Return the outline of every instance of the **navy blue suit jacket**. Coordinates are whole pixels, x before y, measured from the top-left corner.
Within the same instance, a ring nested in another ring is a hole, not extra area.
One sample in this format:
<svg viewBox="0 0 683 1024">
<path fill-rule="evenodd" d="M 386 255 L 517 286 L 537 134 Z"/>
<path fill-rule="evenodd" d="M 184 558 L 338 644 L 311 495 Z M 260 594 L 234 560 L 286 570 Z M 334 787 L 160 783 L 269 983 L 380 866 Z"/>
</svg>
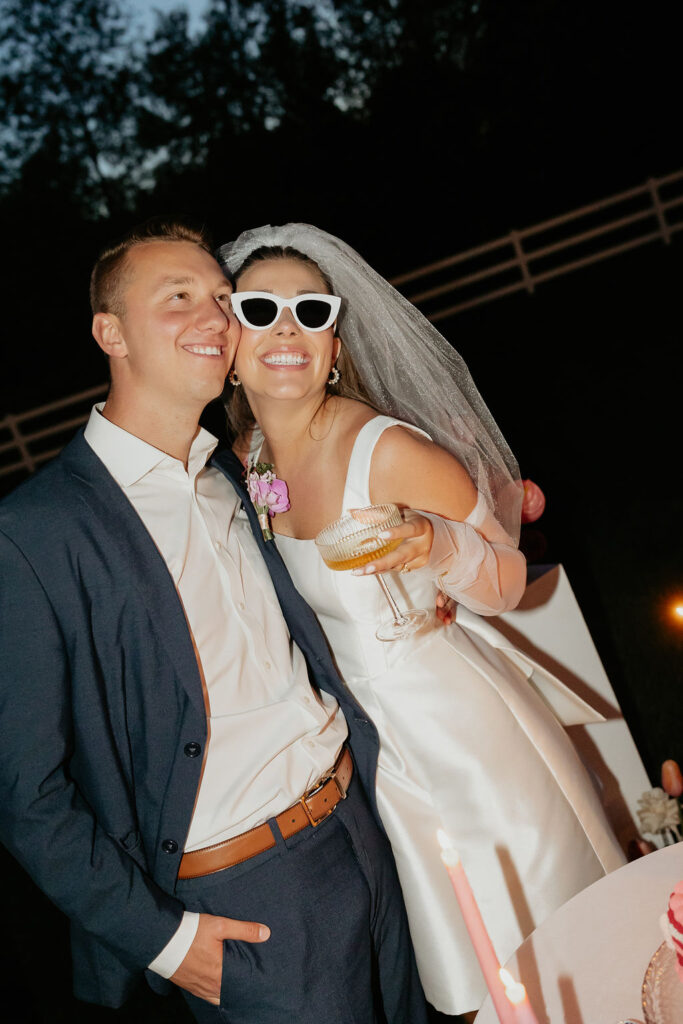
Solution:
<svg viewBox="0 0 683 1024">
<path fill-rule="evenodd" d="M 41 888 L 71 918 L 75 995 L 113 1007 L 122 1004 L 142 972 L 175 933 L 184 909 L 173 892 L 197 790 L 203 758 L 184 753 L 188 744 L 206 743 L 207 725 L 199 673 L 181 603 L 165 563 L 130 502 L 80 433 L 52 463 L 0 503 L 0 838 Z M 264 542 L 251 504 L 241 482 L 242 465 L 230 451 L 215 454 L 213 463 L 229 478 L 243 500 L 291 634 L 305 656 L 312 684 L 334 695 L 344 709 L 358 771 L 377 816 L 374 791 L 378 744 L 377 732 L 339 678 L 314 614 L 296 591 L 273 542 Z"/>
</svg>

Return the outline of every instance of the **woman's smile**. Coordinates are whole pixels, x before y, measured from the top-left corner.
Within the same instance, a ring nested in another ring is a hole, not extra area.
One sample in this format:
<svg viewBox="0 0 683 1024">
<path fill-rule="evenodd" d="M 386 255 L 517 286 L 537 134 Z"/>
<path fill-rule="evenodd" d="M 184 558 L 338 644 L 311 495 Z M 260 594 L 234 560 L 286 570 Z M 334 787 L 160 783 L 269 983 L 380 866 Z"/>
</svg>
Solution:
<svg viewBox="0 0 683 1024">
<path fill-rule="evenodd" d="M 302 350 L 287 348 L 278 348 L 270 350 L 259 358 L 261 362 L 270 368 L 281 369 L 302 369 L 309 365 L 311 361 L 310 355 Z"/>
</svg>

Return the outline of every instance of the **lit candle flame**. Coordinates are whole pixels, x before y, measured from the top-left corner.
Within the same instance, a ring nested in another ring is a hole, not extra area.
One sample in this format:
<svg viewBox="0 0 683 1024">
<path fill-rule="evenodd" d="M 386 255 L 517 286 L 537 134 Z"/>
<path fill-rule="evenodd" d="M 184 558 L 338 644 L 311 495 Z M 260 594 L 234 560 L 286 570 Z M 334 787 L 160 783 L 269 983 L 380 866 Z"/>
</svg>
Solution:
<svg viewBox="0 0 683 1024">
<path fill-rule="evenodd" d="M 679 618 L 683 619 L 683 604 L 677 604 L 674 608 L 674 614 Z"/>
<path fill-rule="evenodd" d="M 441 850 L 441 859 L 446 866 L 454 867 L 460 863 L 460 857 L 458 853 L 454 848 L 451 840 L 447 833 L 442 829 L 437 829 L 437 837 Z"/>
<path fill-rule="evenodd" d="M 516 982 L 513 976 L 505 968 L 501 968 L 499 972 L 499 976 L 505 988 L 505 994 L 511 1003 L 516 1006 L 523 1002 L 526 996 L 526 991 L 524 985 L 520 982 Z"/>
</svg>

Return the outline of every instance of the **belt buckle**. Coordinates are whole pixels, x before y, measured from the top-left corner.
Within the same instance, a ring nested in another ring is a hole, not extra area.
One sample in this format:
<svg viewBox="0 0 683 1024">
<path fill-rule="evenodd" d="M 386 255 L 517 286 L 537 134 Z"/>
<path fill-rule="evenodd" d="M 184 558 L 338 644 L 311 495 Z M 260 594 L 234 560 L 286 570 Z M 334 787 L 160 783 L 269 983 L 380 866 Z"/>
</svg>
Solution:
<svg viewBox="0 0 683 1024">
<path fill-rule="evenodd" d="M 332 814 L 336 806 L 336 804 L 328 809 L 318 818 L 314 817 L 306 803 L 307 799 L 319 792 L 329 780 L 334 780 L 341 799 L 346 799 L 346 794 L 336 777 L 337 767 L 335 765 L 323 775 L 314 786 L 309 789 L 299 798 L 311 826 L 315 827 Z"/>
</svg>

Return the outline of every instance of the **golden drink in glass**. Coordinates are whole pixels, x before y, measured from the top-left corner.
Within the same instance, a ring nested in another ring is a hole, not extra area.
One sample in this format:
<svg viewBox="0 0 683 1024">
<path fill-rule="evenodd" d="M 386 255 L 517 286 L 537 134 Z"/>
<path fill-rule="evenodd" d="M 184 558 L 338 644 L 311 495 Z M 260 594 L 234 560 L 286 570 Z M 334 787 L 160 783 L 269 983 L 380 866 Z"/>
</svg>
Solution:
<svg viewBox="0 0 683 1024">
<path fill-rule="evenodd" d="M 364 550 L 359 547 L 355 547 L 346 558 L 337 559 L 323 556 L 324 560 L 330 569 L 338 571 L 349 570 L 360 567 L 376 559 L 379 559 L 393 550 L 399 545 L 400 540 L 382 542 L 380 546 L 373 546 L 372 550 Z"/>
<path fill-rule="evenodd" d="M 397 505 L 387 504 L 356 509 L 324 528 L 316 537 L 315 542 L 325 562 L 330 569 L 340 571 L 358 568 L 382 557 L 398 547 L 400 540 L 383 540 L 376 535 L 380 532 L 401 525 L 403 520 Z M 377 573 L 376 578 L 393 613 L 393 622 L 380 625 L 376 632 L 377 638 L 385 642 L 406 637 L 419 629 L 429 617 L 429 613 L 422 609 L 413 609 L 404 613 L 398 607 L 382 575 Z"/>
</svg>

